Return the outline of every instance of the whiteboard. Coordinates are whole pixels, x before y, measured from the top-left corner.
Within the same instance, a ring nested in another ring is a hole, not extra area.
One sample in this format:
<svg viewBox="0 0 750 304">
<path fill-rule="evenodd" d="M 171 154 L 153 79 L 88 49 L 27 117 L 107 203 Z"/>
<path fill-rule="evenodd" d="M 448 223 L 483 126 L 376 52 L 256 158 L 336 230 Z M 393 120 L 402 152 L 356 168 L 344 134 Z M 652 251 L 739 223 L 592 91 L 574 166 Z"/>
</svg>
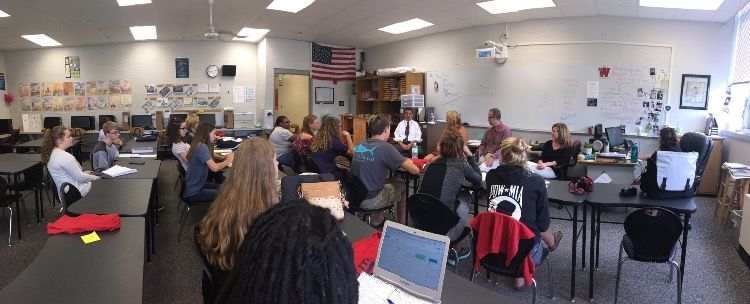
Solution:
<svg viewBox="0 0 750 304">
<path fill-rule="evenodd" d="M 475 125 L 487 125 L 487 111 L 495 106 L 501 110 L 503 122 L 513 129 L 548 130 L 556 122 L 566 123 L 571 131 L 584 131 L 590 126 L 601 123 L 606 127 L 624 124 L 633 129 L 640 117 L 646 117 L 648 112 L 643 106 L 645 101 L 651 101 L 648 92 L 654 89 L 657 76 L 650 76 L 651 68 L 669 73 L 672 53 L 672 48 L 667 46 L 634 45 L 596 42 L 590 43 L 521 46 L 511 49 L 509 60 L 501 66 L 492 61 L 480 61 L 474 65 L 435 67 L 433 71 L 426 72 L 426 97 L 428 106 L 433 106 L 439 119 L 449 110 L 456 110 L 461 114 L 463 122 Z M 587 102 L 587 82 L 597 82 L 599 91 L 596 106 L 589 106 Z M 599 68 L 605 66 L 610 68 L 608 78 L 599 77 Z M 662 94 L 664 103 L 668 104 L 668 89 L 664 88 Z M 647 93 L 639 97 L 638 88 Z M 661 115 L 659 125 L 667 118 Z"/>
</svg>

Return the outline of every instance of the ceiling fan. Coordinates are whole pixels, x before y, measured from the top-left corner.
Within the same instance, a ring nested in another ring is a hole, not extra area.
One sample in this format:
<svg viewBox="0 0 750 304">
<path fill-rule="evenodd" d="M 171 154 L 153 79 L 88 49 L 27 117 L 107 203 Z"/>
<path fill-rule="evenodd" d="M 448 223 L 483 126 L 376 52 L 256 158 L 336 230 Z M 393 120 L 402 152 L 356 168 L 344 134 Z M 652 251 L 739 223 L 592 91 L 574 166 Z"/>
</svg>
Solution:
<svg viewBox="0 0 750 304">
<path fill-rule="evenodd" d="M 239 36 L 235 33 L 230 31 L 222 30 L 216 30 L 213 25 L 213 8 L 214 0 L 208 0 L 209 8 L 209 26 L 207 32 L 201 35 L 194 35 L 189 37 L 202 36 L 209 39 L 213 39 L 220 38 L 220 35 L 231 35 L 232 37 L 243 38 L 247 38 L 244 36 Z"/>
</svg>

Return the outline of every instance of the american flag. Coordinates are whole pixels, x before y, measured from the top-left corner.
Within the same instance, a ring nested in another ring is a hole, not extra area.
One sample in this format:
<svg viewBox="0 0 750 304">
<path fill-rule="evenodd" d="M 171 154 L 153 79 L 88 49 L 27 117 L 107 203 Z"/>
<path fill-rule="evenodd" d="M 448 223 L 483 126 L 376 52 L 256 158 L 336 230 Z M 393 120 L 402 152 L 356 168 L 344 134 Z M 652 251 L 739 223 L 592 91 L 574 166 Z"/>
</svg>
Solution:
<svg viewBox="0 0 750 304">
<path fill-rule="evenodd" d="M 326 80 L 331 80 L 335 84 L 340 80 L 355 80 L 356 71 L 355 48 L 343 48 L 323 46 L 312 42 L 312 67 L 311 76 L 313 79 Z"/>
</svg>

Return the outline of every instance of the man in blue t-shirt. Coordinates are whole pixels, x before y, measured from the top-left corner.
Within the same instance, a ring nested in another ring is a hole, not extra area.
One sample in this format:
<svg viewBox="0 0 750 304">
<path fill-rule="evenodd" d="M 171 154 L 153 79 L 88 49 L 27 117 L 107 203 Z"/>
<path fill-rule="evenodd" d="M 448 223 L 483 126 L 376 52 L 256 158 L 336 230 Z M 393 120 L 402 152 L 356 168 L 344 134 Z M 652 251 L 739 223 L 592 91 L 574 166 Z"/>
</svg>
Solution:
<svg viewBox="0 0 750 304">
<path fill-rule="evenodd" d="M 364 209 L 377 209 L 398 203 L 398 221 L 404 225 L 406 221 L 406 197 L 404 181 L 396 177 L 386 178 L 389 171 L 396 171 L 400 167 L 414 175 L 419 174 L 419 169 L 411 160 L 404 157 L 387 141 L 390 136 L 390 120 L 388 116 L 379 115 L 370 121 L 369 126 L 371 137 L 363 141 L 355 147 L 355 151 L 351 165 L 351 170 L 364 184 L 368 192 L 360 207 Z M 384 212 L 373 213 L 372 220 L 375 226 L 380 226 L 384 220 Z"/>
</svg>

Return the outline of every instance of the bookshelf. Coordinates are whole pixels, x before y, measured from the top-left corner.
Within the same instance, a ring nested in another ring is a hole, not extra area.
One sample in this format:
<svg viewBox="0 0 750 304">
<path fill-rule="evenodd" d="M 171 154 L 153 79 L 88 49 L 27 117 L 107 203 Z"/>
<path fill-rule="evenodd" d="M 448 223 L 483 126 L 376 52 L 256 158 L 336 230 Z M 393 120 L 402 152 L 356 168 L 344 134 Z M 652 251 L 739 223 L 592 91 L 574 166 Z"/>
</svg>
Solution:
<svg viewBox="0 0 750 304">
<path fill-rule="evenodd" d="M 420 85 L 420 94 L 425 94 L 424 79 L 424 73 L 405 73 L 389 76 L 372 76 L 360 77 L 356 79 L 356 87 L 355 91 L 356 97 L 355 110 L 355 114 L 396 114 L 400 112 L 401 104 L 400 95 L 411 93 L 411 85 Z"/>
</svg>

